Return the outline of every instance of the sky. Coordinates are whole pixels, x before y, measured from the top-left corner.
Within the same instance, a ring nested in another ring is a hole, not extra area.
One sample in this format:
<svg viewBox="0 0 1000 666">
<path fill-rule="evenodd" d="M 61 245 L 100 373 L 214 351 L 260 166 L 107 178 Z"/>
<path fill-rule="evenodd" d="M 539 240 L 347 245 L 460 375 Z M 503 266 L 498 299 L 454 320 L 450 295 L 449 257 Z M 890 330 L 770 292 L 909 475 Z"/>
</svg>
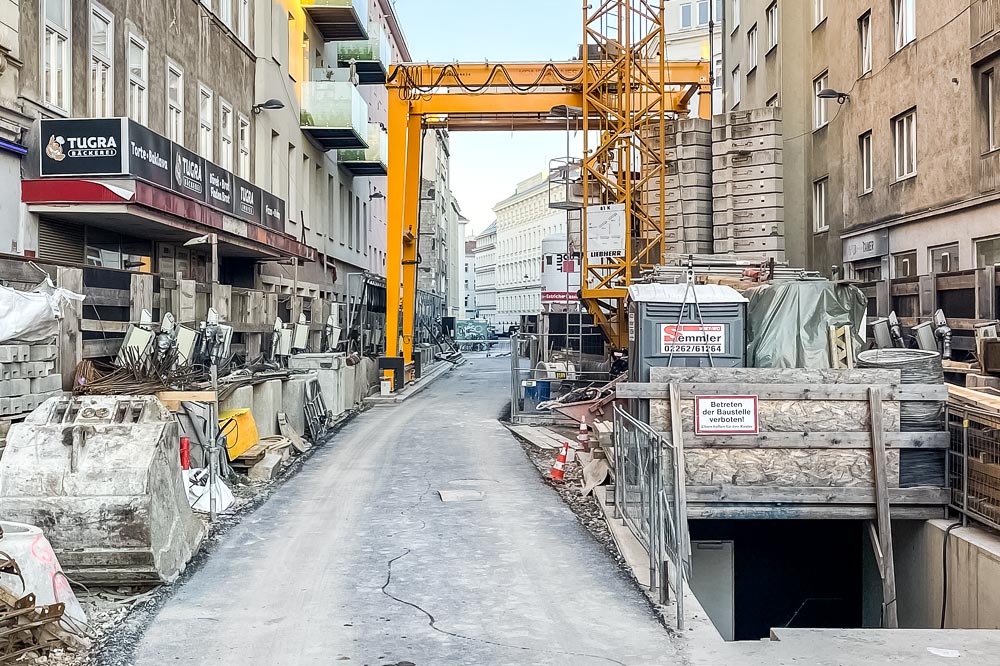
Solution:
<svg viewBox="0 0 1000 666">
<path fill-rule="evenodd" d="M 577 0 L 394 0 L 396 12 L 414 62 L 477 62 L 570 60 L 577 54 L 582 38 L 582 3 Z M 517 183 L 547 170 L 550 159 L 566 154 L 566 132 L 453 132 L 451 136 L 451 187 L 475 234 L 494 221 L 493 206 L 513 194 Z M 578 144 L 583 140 L 576 136 L 574 143 Z"/>
</svg>

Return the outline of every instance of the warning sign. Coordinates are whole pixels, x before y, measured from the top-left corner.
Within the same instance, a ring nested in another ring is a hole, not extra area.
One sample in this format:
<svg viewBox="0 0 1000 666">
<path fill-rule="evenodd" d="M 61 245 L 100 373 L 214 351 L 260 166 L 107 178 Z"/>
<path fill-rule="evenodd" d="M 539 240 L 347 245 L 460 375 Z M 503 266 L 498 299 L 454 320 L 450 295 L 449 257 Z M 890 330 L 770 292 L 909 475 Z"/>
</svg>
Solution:
<svg viewBox="0 0 1000 666">
<path fill-rule="evenodd" d="M 710 354 L 724 354 L 726 346 L 726 336 L 725 325 L 719 324 L 684 324 L 678 325 L 665 323 L 662 327 L 662 345 L 661 350 L 662 354 L 685 355 Z"/>
<path fill-rule="evenodd" d="M 696 435 L 719 434 L 757 434 L 759 425 L 758 418 L 758 396 L 695 396 L 695 431 Z"/>
</svg>

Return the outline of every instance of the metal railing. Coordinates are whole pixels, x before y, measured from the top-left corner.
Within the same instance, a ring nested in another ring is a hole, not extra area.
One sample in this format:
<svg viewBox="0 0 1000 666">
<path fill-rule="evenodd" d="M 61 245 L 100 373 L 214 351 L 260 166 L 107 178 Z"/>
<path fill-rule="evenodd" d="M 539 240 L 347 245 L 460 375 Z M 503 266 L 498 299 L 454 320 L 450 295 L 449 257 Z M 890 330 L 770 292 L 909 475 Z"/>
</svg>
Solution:
<svg viewBox="0 0 1000 666">
<path fill-rule="evenodd" d="M 950 443 L 947 466 L 950 489 L 950 506 L 965 518 L 970 518 L 1000 531 L 1000 415 L 993 414 L 973 409 L 957 409 L 950 406 L 948 420 Z"/>
<path fill-rule="evenodd" d="M 671 581 L 676 602 L 677 628 L 684 629 L 683 585 L 690 574 L 690 547 L 686 511 L 683 453 L 662 435 L 616 406 L 614 411 L 615 513 L 645 547 L 649 557 L 649 588 L 662 604 L 668 603 Z M 674 563 L 674 574 L 672 582 L 668 562 Z"/>
<path fill-rule="evenodd" d="M 571 392 L 582 388 L 602 386 L 612 379 L 608 372 L 597 367 L 600 362 L 585 358 L 579 351 L 554 348 L 565 336 L 530 333 L 517 333 L 509 338 L 511 365 L 511 422 L 516 423 L 528 423 L 535 419 L 572 422 L 549 409 L 547 404 L 564 397 Z"/>
</svg>

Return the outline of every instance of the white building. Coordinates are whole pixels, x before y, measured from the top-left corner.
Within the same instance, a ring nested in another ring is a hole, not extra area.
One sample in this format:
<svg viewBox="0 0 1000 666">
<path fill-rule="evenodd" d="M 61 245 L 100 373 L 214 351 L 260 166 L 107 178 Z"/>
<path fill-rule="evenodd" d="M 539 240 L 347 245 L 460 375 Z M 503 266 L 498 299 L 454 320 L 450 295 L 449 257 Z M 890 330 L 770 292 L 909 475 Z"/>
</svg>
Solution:
<svg viewBox="0 0 1000 666">
<path fill-rule="evenodd" d="M 497 305 L 496 326 L 500 331 L 519 324 L 521 316 L 541 313 L 541 285 L 542 239 L 557 234 L 566 235 L 566 212 L 549 208 L 550 198 L 548 176 L 542 173 L 519 183 L 514 194 L 494 207 L 497 218 L 497 262 L 496 273 Z"/>
<path fill-rule="evenodd" d="M 723 72 L 722 68 L 723 0 L 714 0 L 714 8 L 712 0 L 672 0 L 666 3 L 665 20 L 667 57 L 671 60 L 712 60 L 713 66 L 712 114 L 723 113 L 722 90 Z M 709 24 L 713 24 L 713 39 L 709 39 Z M 698 115 L 696 109 L 692 109 L 692 116 Z"/>
<path fill-rule="evenodd" d="M 422 182 L 419 231 L 419 254 L 421 263 L 418 267 L 417 287 L 438 302 L 436 316 L 449 316 L 461 318 L 463 314 L 459 279 L 463 237 L 461 231 L 462 218 L 459 205 L 450 188 L 450 139 L 446 130 L 436 130 L 428 133 L 424 141 L 422 164 Z"/>
<path fill-rule="evenodd" d="M 497 223 L 494 222 L 475 238 L 475 299 L 478 312 L 478 318 L 487 320 L 491 325 L 496 325 L 497 311 L 496 271 L 497 265 Z"/>
<path fill-rule="evenodd" d="M 466 319 L 473 319 L 478 318 L 477 303 L 476 276 L 476 245 L 477 241 L 474 239 L 466 239 L 464 245 L 462 295 L 464 307 L 463 316 Z"/>
</svg>

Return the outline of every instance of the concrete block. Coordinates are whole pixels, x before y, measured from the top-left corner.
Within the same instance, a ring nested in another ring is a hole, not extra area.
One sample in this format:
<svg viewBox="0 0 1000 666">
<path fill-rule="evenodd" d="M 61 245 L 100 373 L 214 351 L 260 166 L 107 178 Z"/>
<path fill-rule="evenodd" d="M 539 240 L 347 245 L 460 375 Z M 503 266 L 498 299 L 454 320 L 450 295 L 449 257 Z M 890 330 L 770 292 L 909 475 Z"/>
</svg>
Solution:
<svg viewBox="0 0 1000 666">
<path fill-rule="evenodd" d="M 30 379 L 30 390 L 32 394 L 46 394 L 60 389 L 62 385 L 62 378 L 58 375 L 48 375 Z"/>
<path fill-rule="evenodd" d="M 733 125 L 748 124 L 771 121 L 778 121 L 782 120 L 782 112 L 781 107 L 761 107 L 748 110 L 733 111 L 726 113 L 717 115 L 712 118 L 712 126 Z"/>
<path fill-rule="evenodd" d="M 345 355 L 341 353 L 327 353 L 323 354 L 302 354 L 289 357 L 289 369 L 309 370 L 316 373 L 328 410 L 336 417 L 344 412 L 344 379 L 342 370 L 345 366 Z"/>
<path fill-rule="evenodd" d="M 761 151 L 771 151 L 783 149 L 783 140 L 781 136 L 775 135 L 768 135 L 770 136 L 752 137 L 740 139 L 730 139 L 713 143 L 713 156 L 720 156 L 733 153 L 743 153 Z"/>
<path fill-rule="evenodd" d="M 254 387 L 247 385 L 238 388 L 227 398 L 220 403 L 220 411 L 224 411 L 242 409 L 253 409 Z"/>
<path fill-rule="evenodd" d="M 664 252 L 667 254 L 713 254 L 713 245 L 712 241 L 693 241 L 691 242 L 670 242 L 664 243 Z"/>
<path fill-rule="evenodd" d="M 34 378 L 47 374 L 45 364 L 41 362 L 36 362 L 26 361 L 21 363 L 21 378 Z"/>
<path fill-rule="evenodd" d="M 11 363 L 19 361 L 19 350 L 17 345 L 0 345 L 0 362 L 5 363 Z"/>
<path fill-rule="evenodd" d="M 281 454 L 269 450 L 265 455 L 263 459 L 252 467 L 249 473 L 249 478 L 253 481 L 268 481 L 274 479 L 280 470 L 282 459 Z"/>
<path fill-rule="evenodd" d="M 277 413 L 282 410 L 282 382 L 279 378 L 258 384 L 253 387 L 253 405 L 251 409 L 260 438 L 274 435 L 278 433 L 277 420 Z"/>
<path fill-rule="evenodd" d="M 10 406 L 10 398 L 4 397 L 0 397 L 0 416 L 6 416 L 11 415 Z"/>
<path fill-rule="evenodd" d="M 712 133 L 712 137 L 713 141 L 724 141 L 730 139 L 739 139 L 753 137 L 772 135 L 780 135 L 782 132 L 782 126 L 781 121 L 770 120 L 747 123 L 733 124 L 724 125 L 713 128 Z"/>
<path fill-rule="evenodd" d="M 713 156 L 712 164 L 714 170 L 721 170 L 733 168 L 741 168 L 757 166 L 766 166 L 781 165 L 783 161 L 782 149 L 760 150 L 747 154 L 737 153 Z M 779 176 L 761 176 L 765 177 L 781 177 Z"/>
<path fill-rule="evenodd" d="M 20 396 L 30 392 L 30 383 L 28 379 L 13 379 L 0 381 L 0 397 L 11 397 Z"/>
<path fill-rule="evenodd" d="M 761 178 L 753 180 L 719 182 L 713 185 L 712 190 L 713 197 L 717 198 L 731 196 L 750 196 L 760 194 L 783 193 L 783 181 L 778 178 Z"/>
<path fill-rule="evenodd" d="M 282 397 L 282 410 L 285 414 L 289 424 L 300 434 L 305 434 L 305 417 L 303 408 L 306 401 L 306 387 L 309 382 L 318 380 L 318 373 L 312 372 L 299 375 L 294 375 L 284 382 Z"/>
<path fill-rule="evenodd" d="M 751 210 L 717 210 L 713 212 L 713 226 L 720 226 L 732 224 L 757 224 L 771 222 L 780 222 L 784 221 L 784 208 L 759 208 Z"/>
<path fill-rule="evenodd" d="M 6 363 L 0 364 L 0 380 L 13 379 L 17 379 L 21 377 L 21 364 L 17 362 L 12 362 L 10 363 Z"/>
<path fill-rule="evenodd" d="M 17 345 L 17 350 L 18 360 L 23 361 L 30 361 L 30 345 Z"/>
<path fill-rule="evenodd" d="M 713 231 L 715 240 L 720 240 L 728 238 L 744 238 L 778 236 L 784 236 L 785 232 L 785 223 L 781 222 L 772 222 L 771 223 L 728 225 L 714 227 Z"/>
<path fill-rule="evenodd" d="M 709 221 L 713 212 L 711 199 L 705 200 L 685 200 L 676 201 L 669 201 L 663 205 L 663 214 L 668 217 L 683 215 L 686 216 L 705 216 Z M 654 218 L 658 218 L 660 214 L 660 209 L 661 205 L 658 203 L 651 203 L 647 208 L 648 214 Z"/>
<path fill-rule="evenodd" d="M 20 414 L 28 410 L 27 404 L 30 404 L 30 400 L 26 400 L 24 396 L 9 397 L 10 405 L 10 410 L 11 414 Z"/>
<path fill-rule="evenodd" d="M 57 346 L 53 344 L 34 344 L 30 346 L 29 360 L 34 361 L 50 361 L 55 359 L 57 352 Z"/>
<path fill-rule="evenodd" d="M 668 243 L 702 241 L 707 241 L 710 243 L 713 239 L 713 230 L 711 227 L 707 228 L 701 227 L 694 227 L 692 228 L 669 228 L 664 231 L 664 241 Z"/>
<path fill-rule="evenodd" d="M 720 197 L 713 200 L 713 211 L 720 211 L 729 210 L 740 211 L 753 210 L 761 208 L 784 208 L 784 203 L 783 194 L 777 193 L 772 193 L 768 194 L 758 194 Z"/>
</svg>

